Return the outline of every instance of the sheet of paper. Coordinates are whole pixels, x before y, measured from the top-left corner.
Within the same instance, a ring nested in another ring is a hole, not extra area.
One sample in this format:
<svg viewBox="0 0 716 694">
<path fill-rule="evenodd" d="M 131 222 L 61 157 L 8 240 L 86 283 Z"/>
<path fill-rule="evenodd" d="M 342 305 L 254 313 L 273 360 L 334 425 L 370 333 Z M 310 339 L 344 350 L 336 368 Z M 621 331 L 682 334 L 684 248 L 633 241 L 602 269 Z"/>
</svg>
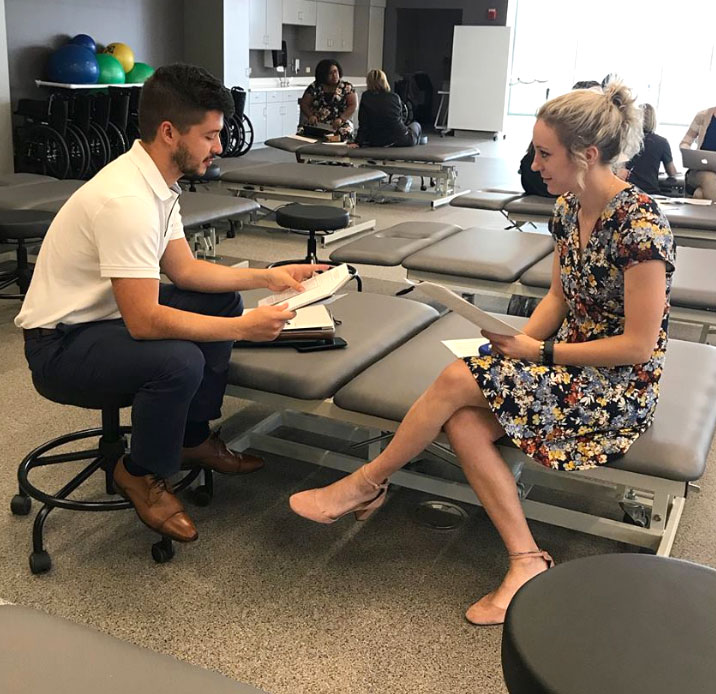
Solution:
<svg viewBox="0 0 716 694">
<path fill-rule="evenodd" d="M 286 322 L 284 326 L 284 331 L 299 330 L 326 329 L 331 329 L 335 327 L 333 319 L 330 313 L 323 303 L 312 304 L 312 305 L 297 309 L 295 318 Z M 251 308 L 245 308 L 243 314 L 244 315 L 255 309 Z"/>
<path fill-rule="evenodd" d="M 686 198 L 674 198 L 666 196 L 660 196 L 654 195 L 653 198 L 661 204 L 668 204 L 681 205 L 683 204 L 701 206 L 708 206 L 713 204 L 713 201 L 708 199 Z"/>
<path fill-rule="evenodd" d="M 469 338 L 465 339 L 442 340 L 442 344 L 446 347 L 458 358 L 478 356 L 479 347 L 490 342 L 485 338 Z"/>
<path fill-rule="evenodd" d="M 285 136 L 294 139 L 295 139 L 309 143 L 316 143 L 319 141 L 316 139 L 298 135 L 296 134 L 292 134 Z"/>
<path fill-rule="evenodd" d="M 476 325 L 483 330 L 497 334 L 512 336 L 521 334 L 521 331 L 507 323 L 493 316 L 476 306 L 463 299 L 455 293 L 443 286 L 432 282 L 422 282 L 416 284 L 416 288 L 443 304 L 448 308 Z"/>
</svg>

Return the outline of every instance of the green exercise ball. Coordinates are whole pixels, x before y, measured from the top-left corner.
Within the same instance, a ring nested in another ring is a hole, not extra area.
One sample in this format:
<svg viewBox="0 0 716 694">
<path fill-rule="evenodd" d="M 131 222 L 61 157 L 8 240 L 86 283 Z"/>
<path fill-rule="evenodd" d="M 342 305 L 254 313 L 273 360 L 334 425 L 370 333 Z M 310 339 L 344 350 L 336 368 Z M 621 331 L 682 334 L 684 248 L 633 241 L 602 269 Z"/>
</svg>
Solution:
<svg viewBox="0 0 716 694">
<path fill-rule="evenodd" d="M 99 67 L 99 78 L 98 83 L 103 84 L 116 84 L 125 82 L 125 73 L 120 63 L 116 58 L 109 54 L 100 53 L 96 56 Z"/>
<path fill-rule="evenodd" d="M 134 66 L 126 75 L 126 83 L 144 83 L 154 72 L 154 68 L 147 64 L 140 62 L 135 62 Z"/>
</svg>

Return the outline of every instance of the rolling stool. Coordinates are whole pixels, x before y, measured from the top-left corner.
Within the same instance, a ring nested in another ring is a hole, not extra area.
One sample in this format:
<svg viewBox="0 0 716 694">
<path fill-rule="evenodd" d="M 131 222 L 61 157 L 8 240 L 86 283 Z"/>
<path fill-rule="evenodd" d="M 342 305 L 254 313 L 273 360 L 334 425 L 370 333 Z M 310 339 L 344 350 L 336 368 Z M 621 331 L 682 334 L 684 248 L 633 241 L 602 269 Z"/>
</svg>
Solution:
<svg viewBox="0 0 716 694">
<path fill-rule="evenodd" d="M 519 590 L 508 608 L 502 638 L 502 668 L 508 691 L 512 694 L 631 694 L 638 691 L 660 694 L 686 691 L 692 694 L 714 692 L 716 676 L 716 570 L 689 562 L 659 556 L 636 554 L 610 554 L 571 561 L 538 575 Z"/>
<path fill-rule="evenodd" d="M 38 446 L 23 459 L 18 469 L 19 492 L 11 500 L 11 512 L 15 515 L 29 515 L 33 498 L 44 504 L 35 518 L 32 537 L 33 549 L 29 559 L 32 574 L 46 573 L 51 567 L 51 557 L 44 547 L 43 536 L 44 524 L 50 511 L 55 508 L 77 511 L 111 511 L 132 508 L 132 503 L 121 498 L 97 501 L 69 499 L 70 495 L 97 471 L 102 470 L 105 476 L 105 492 L 114 495 L 113 470 L 116 463 L 126 450 L 125 434 L 131 433 L 131 427 L 119 425 L 119 409 L 132 405 L 134 394 L 107 394 L 83 391 L 72 391 L 64 387 L 58 390 L 41 382 L 33 374 L 33 383 L 39 394 L 54 402 L 101 411 L 103 426 L 62 435 Z M 29 473 L 34 468 L 81 460 L 92 460 L 85 468 L 73 477 L 55 495 L 40 490 L 29 481 Z M 152 555 L 157 564 L 169 561 L 174 555 L 172 539 L 165 536 L 152 546 Z M 45 454 L 70 443 L 100 436 L 97 448 L 73 452 Z M 211 471 L 204 470 L 205 485 L 197 489 L 196 503 L 208 503 L 212 487 Z M 175 492 L 183 490 L 198 477 L 202 469 L 196 468 L 189 471 L 174 487 Z"/>
<path fill-rule="evenodd" d="M 294 233 L 308 235 L 306 257 L 302 259 L 280 261 L 273 263 L 268 267 L 275 267 L 291 264 L 313 264 L 318 263 L 335 266 L 342 264 L 327 260 L 320 260 L 317 255 L 317 246 L 316 237 L 327 235 L 336 230 L 345 228 L 349 225 L 350 217 L 348 211 L 330 205 L 307 205 L 296 203 L 292 203 L 281 207 L 276 210 L 276 221 L 278 225 Z M 362 291 L 362 280 L 355 267 L 348 265 L 349 272 L 356 281 L 358 291 Z"/>
<path fill-rule="evenodd" d="M 41 240 L 45 235 L 54 217 L 53 213 L 34 210 L 1 210 L 0 215 L 0 243 L 10 243 L 16 246 L 16 256 L 17 264 L 14 270 L 0 275 L 0 299 L 23 299 L 28 289 L 32 275 L 32 269 L 28 263 L 27 247 L 25 243 L 30 240 Z M 19 288 L 19 293 L 15 294 L 1 293 L 4 289 L 16 283 Z"/>
</svg>

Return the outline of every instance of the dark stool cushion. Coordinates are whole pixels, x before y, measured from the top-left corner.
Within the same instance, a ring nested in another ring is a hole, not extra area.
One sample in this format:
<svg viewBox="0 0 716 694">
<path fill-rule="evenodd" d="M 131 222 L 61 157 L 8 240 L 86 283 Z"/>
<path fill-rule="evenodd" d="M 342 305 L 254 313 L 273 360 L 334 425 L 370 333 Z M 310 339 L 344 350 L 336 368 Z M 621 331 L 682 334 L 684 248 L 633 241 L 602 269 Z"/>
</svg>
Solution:
<svg viewBox="0 0 716 694">
<path fill-rule="evenodd" d="M 575 560 L 546 571 L 520 589 L 508 609 L 502 639 L 502 667 L 510 694 L 631 694 L 642 691 L 651 694 L 714 692 L 716 680 L 716 570 L 681 560 L 638 554 L 612 554 Z"/>
<path fill-rule="evenodd" d="M 185 174 L 181 180 L 191 183 L 198 183 L 219 180 L 221 173 L 220 167 L 216 164 L 212 163 L 203 174 Z"/>
<path fill-rule="evenodd" d="M 47 399 L 57 403 L 71 405 L 87 409 L 101 410 L 108 409 L 118 409 L 131 406 L 134 398 L 134 393 L 119 394 L 115 393 L 106 393 L 98 391 L 87 391 L 68 388 L 42 382 L 34 373 L 32 377 L 34 387 L 38 393 Z"/>
<path fill-rule="evenodd" d="M 0 210 L 0 241 L 11 241 L 29 239 L 36 239 L 44 237 L 55 215 L 46 211 L 24 210 Z"/>
<path fill-rule="evenodd" d="M 336 207 L 325 205 L 308 205 L 293 203 L 276 209 L 276 223 L 282 227 L 302 231 L 332 231 L 344 228 L 348 226 L 350 219 L 348 211 Z"/>
</svg>

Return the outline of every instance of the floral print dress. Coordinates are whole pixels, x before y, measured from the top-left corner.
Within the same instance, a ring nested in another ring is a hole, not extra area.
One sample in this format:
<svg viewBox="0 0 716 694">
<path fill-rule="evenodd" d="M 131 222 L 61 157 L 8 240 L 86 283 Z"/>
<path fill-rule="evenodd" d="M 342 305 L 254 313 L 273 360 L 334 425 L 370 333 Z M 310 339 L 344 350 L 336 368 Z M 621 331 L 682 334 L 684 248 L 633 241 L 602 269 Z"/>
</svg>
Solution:
<svg viewBox="0 0 716 694">
<path fill-rule="evenodd" d="M 333 93 L 325 92 L 321 84 L 314 81 L 307 88 L 304 94 L 312 97 L 311 111 L 316 117 L 319 123 L 330 124 L 337 118 L 341 117 L 347 107 L 347 96 L 354 91 L 353 84 L 341 80 Z M 355 127 L 350 120 L 346 120 L 337 131 L 343 141 L 350 140 Z M 298 127 L 298 134 L 304 134 L 302 125 Z"/>
<path fill-rule="evenodd" d="M 584 250 L 580 252 L 577 198 L 570 193 L 558 199 L 550 225 L 560 263 L 562 287 L 567 305 L 567 314 L 555 337 L 556 342 L 578 343 L 623 334 L 624 324 L 624 271 L 638 263 L 654 259 L 664 260 L 666 267 L 666 298 L 659 334 L 650 359 L 642 364 L 612 367 L 546 365 L 495 355 L 464 358 L 489 404 L 507 434 L 519 448 L 545 466 L 563 470 L 586 469 L 611 462 L 624 454 L 632 444 L 651 424 L 658 396 L 667 340 L 670 291 L 675 259 L 674 241 L 668 222 L 650 197 L 632 186 L 619 192 L 608 204 L 595 226 Z"/>
</svg>

